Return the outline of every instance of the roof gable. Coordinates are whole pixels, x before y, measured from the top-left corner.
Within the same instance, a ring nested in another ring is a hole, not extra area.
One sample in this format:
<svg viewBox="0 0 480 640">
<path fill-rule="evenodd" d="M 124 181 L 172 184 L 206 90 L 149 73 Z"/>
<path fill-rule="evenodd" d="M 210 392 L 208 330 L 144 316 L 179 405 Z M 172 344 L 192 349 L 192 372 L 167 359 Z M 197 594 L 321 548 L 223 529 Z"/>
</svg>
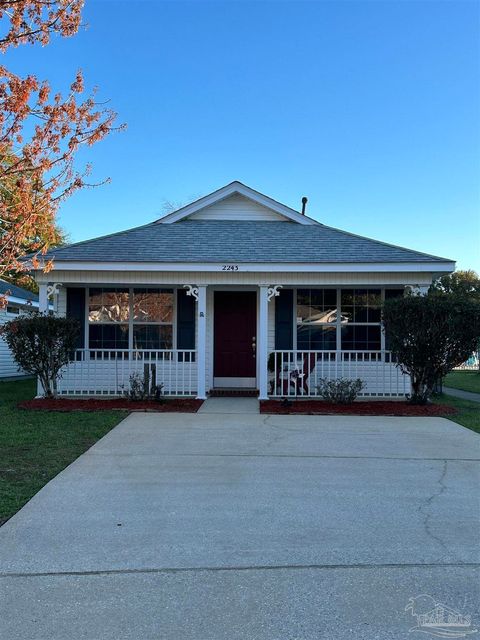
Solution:
<svg viewBox="0 0 480 640">
<path fill-rule="evenodd" d="M 155 223 L 170 224 L 186 219 L 199 220 L 240 220 L 285 221 L 294 222 L 304 225 L 315 225 L 320 223 L 262 194 L 239 182 L 235 181 L 216 191 L 159 219 Z"/>
<path fill-rule="evenodd" d="M 225 198 L 205 207 L 194 213 L 188 215 L 187 220 L 229 220 L 264 221 L 289 222 L 289 220 L 284 216 L 238 193 L 235 193 Z"/>
</svg>

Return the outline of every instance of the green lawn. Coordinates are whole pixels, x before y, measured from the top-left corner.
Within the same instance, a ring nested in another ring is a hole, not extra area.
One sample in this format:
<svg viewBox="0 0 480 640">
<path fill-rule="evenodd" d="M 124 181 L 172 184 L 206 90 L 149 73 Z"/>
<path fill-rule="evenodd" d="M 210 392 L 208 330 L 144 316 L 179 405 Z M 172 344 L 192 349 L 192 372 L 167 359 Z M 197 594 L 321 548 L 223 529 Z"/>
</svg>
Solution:
<svg viewBox="0 0 480 640">
<path fill-rule="evenodd" d="M 480 434 L 480 403 L 457 398 L 444 394 L 440 394 L 433 397 L 433 402 L 440 403 L 455 407 L 459 413 L 451 416 L 444 416 L 447 418 Z"/>
<path fill-rule="evenodd" d="M 480 393 L 480 373 L 476 371 L 453 371 L 448 374 L 444 380 L 444 385 L 453 388 L 471 392 Z"/>
<path fill-rule="evenodd" d="M 12 382 L 0 382 L 0 525 L 16 512 L 50 480 L 115 426 L 128 413 L 116 411 L 60 413 L 17 409 L 17 402 L 34 397 L 36 384 L 32 379 Z"/>
</svg>

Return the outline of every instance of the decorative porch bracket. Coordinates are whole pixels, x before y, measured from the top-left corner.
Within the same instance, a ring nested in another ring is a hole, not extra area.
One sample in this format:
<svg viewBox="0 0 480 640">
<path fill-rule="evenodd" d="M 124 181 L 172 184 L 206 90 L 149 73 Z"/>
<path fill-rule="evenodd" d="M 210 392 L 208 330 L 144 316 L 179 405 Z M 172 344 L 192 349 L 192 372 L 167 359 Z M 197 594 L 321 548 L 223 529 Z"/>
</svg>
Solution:
<svg viewBox="0 0 480 640">
<path fill-rule="evenodd" d="M 405 291 L 413 295 L 418 296 L 424 296 L 428 294 L 429 286 L 430 285 L 424 285 L 410 284 L 405 286 Z"/>
<path fill-rule="evenodd" d="M 199 287 L 196 285 L 192 285 L 187 284 L 183 285 L 183 288 L 187 289 L 186 294 L 186 295 L 191 296 L 198 302 L 199 300 Z"/>
<path fill-rule="evenodd" d="M 59 288 L 63 286 L 62 283 L 53 283 L 47 286 L 47 298 L 52 299 L 55 313 L 58 313 Z"/>
<path fill-rule="evenodd" d="M 279 288 L 280 289 L 284 286 L 282 285 L 271 285 L 267 287 L 267 302 L 270 302 L 274 297 L 278 297 L 280 294 Z"/>
<path fill-rule="evenodd" d="M 52 300 L 54 296 L 58 296 L 59 292 L 59 287 L 63 287 L 62 283 L 52 283 L 51 285 L 47 285 L 47 298 L 52 298 Z"/>
</svg>

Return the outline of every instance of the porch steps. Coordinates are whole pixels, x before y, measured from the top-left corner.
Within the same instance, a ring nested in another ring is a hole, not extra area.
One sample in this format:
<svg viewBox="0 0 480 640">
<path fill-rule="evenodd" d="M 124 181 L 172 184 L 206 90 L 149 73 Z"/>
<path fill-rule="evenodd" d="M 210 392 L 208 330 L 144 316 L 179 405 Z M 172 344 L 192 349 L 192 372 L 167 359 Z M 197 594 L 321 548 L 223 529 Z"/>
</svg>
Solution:
<svg viewBox="0 0 480 640">
<path fill-rule="evenodd" d="M 259 393 L 258 389 L 254 389 L 226 388 L 217 388 L 215 389 L 211 389 L 209 393 L 209 397 L 258 397 Z"/>
</svg>

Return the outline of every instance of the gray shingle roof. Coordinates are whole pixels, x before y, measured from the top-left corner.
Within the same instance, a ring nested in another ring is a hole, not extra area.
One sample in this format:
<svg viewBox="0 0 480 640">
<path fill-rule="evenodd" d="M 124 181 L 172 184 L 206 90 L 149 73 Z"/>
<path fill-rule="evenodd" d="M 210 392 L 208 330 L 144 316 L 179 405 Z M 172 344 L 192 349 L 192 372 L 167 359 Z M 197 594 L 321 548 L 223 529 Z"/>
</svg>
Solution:
<svg viewBox="0 0 480 640">
<path fill-rule="evenodd" d="M 450 262 L 450 260 L 391 245 L 352 234 L 320 224 L 309 226 L 291 222 L 263 222 L 215 220 L 187 220 L 169 224 L 153 223 L 118 233 L 54 249 L 46 255 L 54 258 L 57 263 L 63 261 L 119 262 L 153 262 L 264 263 L 291 263 L 300 262 L 322 263 L 349 262 L 354 263 L 401 262 Z"/>
<path fill-rule="evenodd" d="M 0 295 L 5 294 L 8 290 L 11 296 L 16 298 L 28 300 L 34 302 L 38 302 L 38 295 L 27 290 L 10 283 L 0 279 Z"/>
</svg>

